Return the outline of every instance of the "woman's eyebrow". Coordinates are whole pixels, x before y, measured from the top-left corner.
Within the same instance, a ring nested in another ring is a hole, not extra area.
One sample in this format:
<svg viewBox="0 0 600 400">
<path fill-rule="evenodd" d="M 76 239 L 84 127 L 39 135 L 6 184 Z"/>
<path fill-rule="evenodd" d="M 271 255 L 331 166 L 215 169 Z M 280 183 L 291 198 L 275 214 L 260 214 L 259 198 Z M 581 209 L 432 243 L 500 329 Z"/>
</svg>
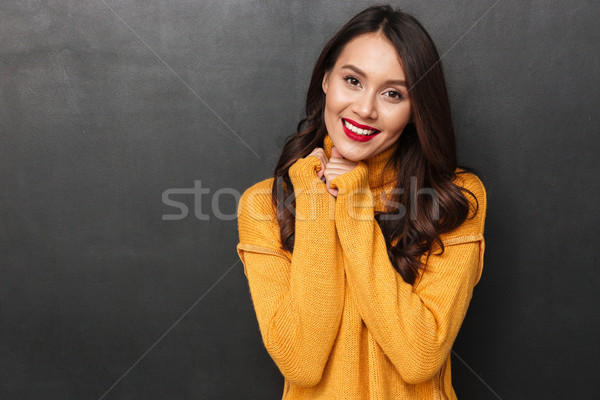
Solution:
<svg viewBox="0 0 600 400">
<path fill-rule="evenodd" d="M 351 64 L 346 64 L 341 67 L 342 69 L 345 68 L 353 70 L 356 73 L 364 77 L 367 77 L 366 73 L 357 67 Z M 397 79 L 399 80 L 388 80 L 383 83 L 388 84 L 395 84 L 399 85 L 406 86 L 406 84 L 404 80 L 403 80 Z"/>
</svg>

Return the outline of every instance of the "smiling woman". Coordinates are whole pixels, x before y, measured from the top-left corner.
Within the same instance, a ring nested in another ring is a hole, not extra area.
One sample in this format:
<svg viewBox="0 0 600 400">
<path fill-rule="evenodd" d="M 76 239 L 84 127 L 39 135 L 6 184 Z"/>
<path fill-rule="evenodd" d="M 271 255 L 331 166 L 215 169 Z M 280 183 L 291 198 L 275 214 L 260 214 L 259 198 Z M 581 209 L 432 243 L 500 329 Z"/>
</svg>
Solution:
<svg viewBox="0 0 600 400">
<path fill-rule="evenodd" d="M 283 399 L 456 399 L 451 380 L 450 352 L 466 313 L 483 266 L 486 193 L 483 184 L 471 170 L 457 165 L 454 134 L 448 97 L 439 55 L 429 35 L 414 17 L 385 5 L 367 8 L 349 21 L 325 46 L 315 66 L 308 89 L 305 118 L 298 123 L 297 132 L 286 141 L 273 176 L 248 188 L 241 197 L 238 212 L 239 243 L 236 249 L 244 266 L 264 345 L 285 378 Z"/>
<path fill-rule="evenodd" d="M 368 159 L 380 153 L 396 142 L 411 119 L 411 107 L 404 81 L 404 72 L 393 45 L 380 33 L 362 34 L 347 44 L 331 71 L 326 72 L 323 81 L 323 91 L 326 96 L 324 120 L 327 130 L 336 148 L 344 158 L 356 161 Z M 349 118 L 359 119 L 361 123 Z"/>
</svg>

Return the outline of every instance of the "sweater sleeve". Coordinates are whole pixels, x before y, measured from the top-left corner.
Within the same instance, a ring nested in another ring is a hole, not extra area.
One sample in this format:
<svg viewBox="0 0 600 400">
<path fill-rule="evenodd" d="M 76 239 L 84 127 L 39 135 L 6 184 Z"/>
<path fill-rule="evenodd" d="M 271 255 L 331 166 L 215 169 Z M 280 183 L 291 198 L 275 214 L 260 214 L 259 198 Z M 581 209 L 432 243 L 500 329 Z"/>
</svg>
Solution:
<svg viewBox="0 0 600 400">
<path fill-rule="evenodd" d="M 243 263 L 264 345 L 285 378 L 299 386 L 314 386 L 320 381 L 340 325 L 343 306 L 345 282 L 343 266 L 337 262 L 336 253 L 339 246 L 334 221 L 335 201 L 315 172 L 321 168 L 319 159 L 313 156 L 299 159 L 289 170 L 296 198 L 295 223 L 295 242 L 293 254 L 281 249 L 280 232 L 271 201 L 271 186 L 262 190 L 252 187 L 241 196 L 238 212 L 239 243 L 236 249 Z"/>
<path fill-rule="evenodd" d="M 429 380 L 440 370 L 450 351 L 467 311 L 474 288 L 479 279 L 483 262 L 484 243 L 483 230 L 486 211 L 486 192 L 480 180 L 472 173 L 465 183 L 465 187 L 475 194 L 479 204 L 479 212 L 454 231 L 441 237 L 446 249 L 441 255 L 438 249 L 429 256 L 425 272 L 420 274 L 414 286 L 405 282 L 391 264 L 382 232 L 374 216 L 374 199 L 368 185 L 368 169 L 362 161 L 356 168 L 333 179 L 331 185 L 339 189 L 336 204 L 336 226 L 343 251 L 344 263 L 350 289 L 354 294 L 358 309 L 367 327 L 404 381 L 410 384 L 416 384 Z"/>
</svg>

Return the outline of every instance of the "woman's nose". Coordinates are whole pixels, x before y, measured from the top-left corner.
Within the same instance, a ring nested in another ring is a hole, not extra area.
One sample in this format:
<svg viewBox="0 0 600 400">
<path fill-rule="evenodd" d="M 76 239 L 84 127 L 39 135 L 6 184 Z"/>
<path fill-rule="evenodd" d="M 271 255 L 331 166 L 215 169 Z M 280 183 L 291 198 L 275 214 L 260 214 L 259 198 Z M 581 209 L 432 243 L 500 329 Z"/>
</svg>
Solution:
<svg viewBox="0 0 600 400">
<path fill-rule="evenodd" d="M 353 111 L 363 119 L 376 119 L 377 117 L 376 101 L 373 95 L 366 93 L 357 98 L 353 105 Z"/>
</svg>

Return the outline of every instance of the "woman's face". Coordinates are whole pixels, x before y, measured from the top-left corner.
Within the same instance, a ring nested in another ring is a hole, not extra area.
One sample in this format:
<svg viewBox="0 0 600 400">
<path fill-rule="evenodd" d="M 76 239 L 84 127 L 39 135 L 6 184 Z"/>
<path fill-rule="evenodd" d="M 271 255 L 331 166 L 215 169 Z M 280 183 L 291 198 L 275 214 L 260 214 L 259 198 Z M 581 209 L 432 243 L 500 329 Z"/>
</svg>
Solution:
<svg viewBox="0 0 600 400">
<path fill-rule="evenodd" d="M 345 158 L 354 161 L 364 160 L 374 156 L 385 150 L 396 141 L 411 118 L 411 104 L 408 98 L 404 72 L 395 48 L 385 37 L 375 33 L 361 35 L 348 42 L 331 70 L 326 72 L 322 85 L 326 100 L 324 115 L 326 128 L 335 147 Z"/>
</svg>

